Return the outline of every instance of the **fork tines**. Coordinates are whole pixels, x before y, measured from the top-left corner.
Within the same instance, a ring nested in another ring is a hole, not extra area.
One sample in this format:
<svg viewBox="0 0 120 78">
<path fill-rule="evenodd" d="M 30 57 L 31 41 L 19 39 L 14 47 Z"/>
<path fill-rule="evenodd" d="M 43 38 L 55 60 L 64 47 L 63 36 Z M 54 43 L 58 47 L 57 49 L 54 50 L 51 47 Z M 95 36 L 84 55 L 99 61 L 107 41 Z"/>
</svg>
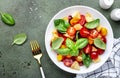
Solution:
<svg viewBox="0 0 120 78">
<path fill-rule="evenodd" d="M 39 45 L 37 41 L 36 40 L 32 40 L 31 42 L 30 40 L 30 43 L 32 50 L 33 55 L 36 55 L 41 53 L 41 50 Z"/>
</svg>

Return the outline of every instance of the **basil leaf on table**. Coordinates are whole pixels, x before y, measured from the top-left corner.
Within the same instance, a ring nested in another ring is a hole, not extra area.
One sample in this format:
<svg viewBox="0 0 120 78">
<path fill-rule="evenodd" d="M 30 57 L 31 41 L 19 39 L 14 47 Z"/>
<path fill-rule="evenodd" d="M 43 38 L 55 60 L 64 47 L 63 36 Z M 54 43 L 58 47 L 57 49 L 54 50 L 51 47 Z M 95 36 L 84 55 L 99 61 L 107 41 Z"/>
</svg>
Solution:
<svg viewBox="0 0 120 78">
<path fill-rule="evenodd" d="M 59 32 L 64 33 L 66 32 L 68 27 L 70 26 L 69 22 L 66 21 L 62 19 L 55 19 L 54 22 L 55 27 Z"/>
<path fill-rule="evenodd" d="M 106 44 L 99 38 L 95 38 L 94 41 L 94 45 L 99 48 L 105 50 L 106 48 Z"/>
<path fill-rule="evenodd" d="M 73 49 L 73 48 L 75 44 L 71 39 L 67 38 L 66 41 L 66 46 L 71 49 Z"/>
<path fill-rule="evenodd" d="M 68 48 L 59 48 L 61 49 L 57 49 L 56 52 L 59 54 L 64 55 L 68 55 L 70 53 L 70 49 Z"/>
<path fill-rule="evenodd" d="M 15 21 L 13 17 L 11 17 L 13 16 L 7 13 L 1 13 L 1 18 L 4 23 L 11 26 L 15 25 Z"/>
<path fill-rule="evenodd" d="M 88 39 L 86 38 L 81 38 L 77 40 L 75 46 L 79 49 L 81 49 L 85 47 L 88 43 Z"/>
<path fill-rule="evenodd" d="M 90 22 L 86 23 L 85 27 L 89 29 L 93 29 L 97 27 L 97 25 L 98 27 L 100 23 L 100 19 L 95 19 L 97 20 L 94 20 Z"/>
<path fill-rule="evenodd" d="M 28 36 L 24 33 L 21 33 L 16 35 L 15 34 L 14 39 L 12 45 L 15 44 L 21 45 L 22 44 L 26 41 L 27 37 Z"/>
<path fill-rule="evenodd" d="M 52 49 L 55 50 L 59 48 L 64 40 L 62 37 L 59 37 L 53 41 L 52 44 Z"/>
</svg>

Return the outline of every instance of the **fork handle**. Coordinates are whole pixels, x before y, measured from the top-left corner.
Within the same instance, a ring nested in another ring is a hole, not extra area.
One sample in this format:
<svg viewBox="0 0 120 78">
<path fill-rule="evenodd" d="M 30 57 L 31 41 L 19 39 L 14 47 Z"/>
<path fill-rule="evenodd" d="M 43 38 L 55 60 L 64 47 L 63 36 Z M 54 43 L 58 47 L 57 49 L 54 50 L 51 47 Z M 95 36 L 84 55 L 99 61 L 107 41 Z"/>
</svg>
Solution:
<svg viewBox="0 0 120 78">
<path fill-rule="evenodd" d="M 42 78 L 45 78 L 45 73 L 44 75 L 43 69 L 44 68 L 40 67 L 41 75 L 42 73 Z"/>
</svg>

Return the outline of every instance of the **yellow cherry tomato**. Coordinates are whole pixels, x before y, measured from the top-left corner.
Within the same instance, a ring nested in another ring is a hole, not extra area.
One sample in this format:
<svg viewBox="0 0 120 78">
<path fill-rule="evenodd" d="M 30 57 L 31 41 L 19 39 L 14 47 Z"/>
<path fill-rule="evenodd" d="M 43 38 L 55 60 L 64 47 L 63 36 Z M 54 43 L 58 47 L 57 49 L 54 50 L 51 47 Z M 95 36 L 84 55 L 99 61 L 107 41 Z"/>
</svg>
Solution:
<svg viewBox="0 0 120 78">
<path fill-rule="evenodd" d="M 79 19 L 77 18 L 72 18 L 70 21 L 70 23 L 72 26 L 78 23 L 79 21 Z"/>
<path fill-rule="evenodd" d="M 62 61 L 63 57 L 62 55 L 58 54 L 57 56 L 57 60 L 60 61 Z"/>
<path fill-rule="evenodd" d="M 102 27 L 101 31 L 101 35 L 104 36 L 108 35 L 107 34 L 107 29 L 103 27 Z"/>
</svg>

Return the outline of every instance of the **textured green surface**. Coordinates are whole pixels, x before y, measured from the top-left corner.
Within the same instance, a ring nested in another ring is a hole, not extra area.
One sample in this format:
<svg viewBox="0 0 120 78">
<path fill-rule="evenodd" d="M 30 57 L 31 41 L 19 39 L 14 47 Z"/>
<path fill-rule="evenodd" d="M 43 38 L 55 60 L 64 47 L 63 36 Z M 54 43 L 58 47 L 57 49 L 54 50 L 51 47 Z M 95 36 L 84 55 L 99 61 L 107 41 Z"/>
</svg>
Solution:
<svg viewBox="0 0 120 78">
<path fill-rule="evenodd" d="M 84 5 L 89 6 L 96 9 L 105 15 L 105 17 L 107 17 L 112 26 L 114 34 L 114 37 L 119 37 L 120 35 L 119 30 L 120 32 L 120 22 L 115 22 L 110 19 L 109 15 L 112 9 L 116 8 L 120 8 L 120 0 L 115 0 L 115 2 L 113 6 L 108 10 L 104 10 L 99 7 L 98 2 L 100 0 L 0 0 L 0 11 L 6 12 L 9 13 L 14 16 L 16 23 L 17 24 L 13 27 L 8 26 L 3 23 L 0 21 L 0 64 L 0 78 L 41 78 L 41 76 L 38 65 L 32 56 L 31 49 L 29 43 L 30 40 L 34 39 L 38 40 L 41 45 L 41 50 L 42 48 L 43 54 L 42 63 L 46 78 L 72 78 L 76 75 L 68 73 L 60 69 L 54 64 L 53 63 L 48 56 L 48 55 L 45 48 L 44 39 L 45 31 L 48 24 L 51 18 L 59 11 L 64 8 L 75 5 Z M 19 33 L 23 33 L 23 32 L 27 34 L 28 35 L 28 39 L 25 44 L 24 44 L 21 46 L 16 46 L 18 45 L 11 46 L 12 40 L 13 40 L 13 36 Z"/>
</svg>

